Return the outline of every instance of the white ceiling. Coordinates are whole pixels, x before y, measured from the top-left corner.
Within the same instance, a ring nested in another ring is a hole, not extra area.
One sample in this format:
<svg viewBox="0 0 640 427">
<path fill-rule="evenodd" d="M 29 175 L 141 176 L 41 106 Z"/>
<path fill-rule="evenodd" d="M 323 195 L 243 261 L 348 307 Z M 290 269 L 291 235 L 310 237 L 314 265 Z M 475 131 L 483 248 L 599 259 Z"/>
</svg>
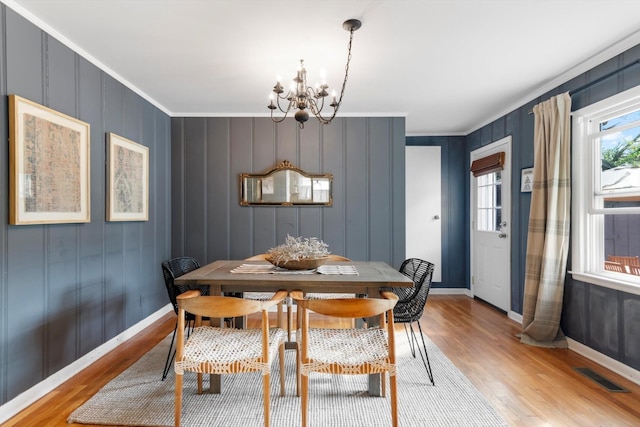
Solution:
<svg viewBox="0 0 640 427">
<path fill-rule="evenodd" d="M 267 116 L 268 97 L 277 75 L 283 76 L 283 84 L 295 72 L 300 58 L 305 60 L 309 83 L 313 85 L 324 67 L 329 85 L 339 91 L 344 72 L 349 34 L 341 25 L 349 17 L 362 20 L 362 28 L 355 33 L 349 78 L 339 116 L 406 116 L 406 135 L 465 135 L 630 47 L 640 43 L 640 0 L 193 0 L 1 0 L 172 116 Z"/>
</svg>

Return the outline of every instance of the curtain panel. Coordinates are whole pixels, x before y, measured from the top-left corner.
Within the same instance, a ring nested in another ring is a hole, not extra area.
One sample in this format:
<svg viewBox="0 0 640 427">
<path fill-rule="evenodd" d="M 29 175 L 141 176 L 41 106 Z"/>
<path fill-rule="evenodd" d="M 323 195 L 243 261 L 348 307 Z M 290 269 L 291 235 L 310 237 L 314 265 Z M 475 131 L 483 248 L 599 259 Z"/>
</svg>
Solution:
<svg viewBox="0 0 640 427">
<path fill-rule="evenodd" d="M 560 322 L 569 243 L 570 215 L 570 119 L 571 99 L 568 92 L 554 97 L 535 106 L 533 110 L 535 116 L 533 185 L 528 234 L 525 276 L 525 290 L 523 308 L 523 328 L 520 337 L 522 343 L 547 347 L 567 347 L 566 339 L 560 328 Z"/>
</svg>

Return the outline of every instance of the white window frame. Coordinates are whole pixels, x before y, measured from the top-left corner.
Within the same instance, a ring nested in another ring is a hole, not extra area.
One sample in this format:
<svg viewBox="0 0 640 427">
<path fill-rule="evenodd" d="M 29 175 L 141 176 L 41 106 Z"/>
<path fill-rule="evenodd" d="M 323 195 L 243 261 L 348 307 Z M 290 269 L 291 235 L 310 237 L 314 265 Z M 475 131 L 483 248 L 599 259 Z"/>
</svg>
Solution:
<svg viewBox="0 0 640 427">
<path fill-rule="evenodd" d="M 634 88 L 588 106 L 573 113 L 572 158 L 573 167 L 572 175 L 572 264 L 570 273 L 577 280 L 640 295 L 640 277 L 604 270 L 604 214 L 640 214 L 640 208 L 602 208 L 602 195 L 596 194 L 601 173 L 596 173 L 600 168 L 600 153 L 596 152 L 593 134 L 599 132 L 598 126 L 604 120 L 622 115 L 631 111 L 640 110 L 640 85 Z"/>
</svg>

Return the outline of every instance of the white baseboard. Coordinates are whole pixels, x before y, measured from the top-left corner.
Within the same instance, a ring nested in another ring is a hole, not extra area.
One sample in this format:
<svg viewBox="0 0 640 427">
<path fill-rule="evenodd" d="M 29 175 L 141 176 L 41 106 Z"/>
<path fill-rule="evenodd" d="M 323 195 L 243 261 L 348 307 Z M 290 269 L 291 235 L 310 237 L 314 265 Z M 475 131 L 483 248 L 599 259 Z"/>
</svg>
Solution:
<svg viewBox="0 0 640 427">
<path fill-rule="evenodd" d="M 469 289 L 465 288 L 436 288 L 432 287 L 429 292 L 430 294 L 445 295 L 465 295 L 469 297 L 472 297 L 471 291 Z"/>
<path fill-rule="evenodd" d="M 605 368 L 610 370 L 628 379 L 636 384 L 640 385 L 640 371 L 636 370 L 633 368 L 620 362 L 570 338 L 567 338 L 569 349 L 597 363 Z"/>
<path fill-rule="evenodd" d="M 521 325 L 523 320 L 523 318 L 521 314 L 511 311 L 508 312 L 508 317 Z"/>
<path fill-rule="evenodd" d="M 23 410 L 89 366 L 97 360 L 157 321 L 167 313 L 173 311 L 172 304 L 168 304 L 157 311 L 80 358 L 45 379 L 17 396 L 0 407 L 0 423 L 3 423 Z"/>
</svg>

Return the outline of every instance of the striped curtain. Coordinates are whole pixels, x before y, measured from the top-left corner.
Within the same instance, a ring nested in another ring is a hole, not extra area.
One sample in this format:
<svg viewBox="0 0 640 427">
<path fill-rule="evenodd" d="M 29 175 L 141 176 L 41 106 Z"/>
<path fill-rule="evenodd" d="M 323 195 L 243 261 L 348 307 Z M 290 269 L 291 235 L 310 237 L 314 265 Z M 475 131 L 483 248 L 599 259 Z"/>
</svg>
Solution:
<svg viewBox="0 0 640 427">
<path fill-rule="evenodd" d="M 571 99 L 568 92 L 554 97 L 535 106 L 533 110 L 535 116 L 533 185 L 528 234 L 525 277 L 525 289 L 523 309 L 523 328 L 520 337 L 522 343 L 547 347 L 566 347 L 567 343 L 560 326 L 568 250 L 570 239 L 570 119 Z"/>
</svg>

